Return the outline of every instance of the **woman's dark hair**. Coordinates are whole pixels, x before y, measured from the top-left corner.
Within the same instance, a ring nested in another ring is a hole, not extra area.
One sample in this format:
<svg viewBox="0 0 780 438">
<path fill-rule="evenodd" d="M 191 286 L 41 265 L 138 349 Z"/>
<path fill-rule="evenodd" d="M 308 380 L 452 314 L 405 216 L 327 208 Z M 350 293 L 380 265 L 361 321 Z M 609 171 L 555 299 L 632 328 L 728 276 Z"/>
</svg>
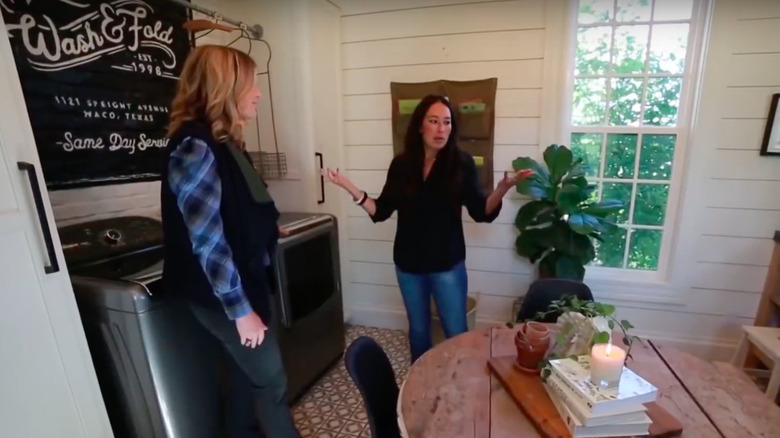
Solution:
<svg viewBox="0 0 780 438">
<path fill-rule="evenodd" d="M 411 173 L 408 178 L 406 190 L 413 192 L 417 191 L 423 180 L 423 171 L 425 156 L 425 146 L 421 130 L 426 114 L 432 105 L 439 103 L 444 104 L 449 110 L 451 117 L 451 130 L 445 146 L 439 152 L 437 158 L 437 166 L 443 166 L 444 176 L 438 189 L 442 191 L 454 208 L 460 209 L 459 191 L 461 174 L 461 161 L 460 152 L 457 143 L 457 124 L 455 114 L 450 103 L 444 96 L 436 95 L 428 95 L 422 99 L 415 109 L 410 118 L 405 136 L 403 157 L 407 163 Z"/>
</svg>

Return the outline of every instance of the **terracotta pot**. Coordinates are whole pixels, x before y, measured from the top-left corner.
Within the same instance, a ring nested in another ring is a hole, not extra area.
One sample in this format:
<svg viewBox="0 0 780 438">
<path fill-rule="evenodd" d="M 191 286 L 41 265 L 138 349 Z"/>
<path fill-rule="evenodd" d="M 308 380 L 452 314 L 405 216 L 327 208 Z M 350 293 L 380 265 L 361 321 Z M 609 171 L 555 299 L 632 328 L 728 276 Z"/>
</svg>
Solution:
<svg viewBox="0 0 780 438">
<path fill-rule="evenodd" d="M 523 324 L 522 330 L 526 338 L 531 339 L 536 339 L 545 338 L 550 336 L 550 330 L 543 324 L 538 322 L 530 321 Z"/>
<path fill-rule="evenodd" d="M 540 372 L 539 363 L 546 355 L 552 344 L 552 339 L 551 332 L 547 327 L 542 324 L 534 322 L 525 322 L 517 333 L 514 340 L 517 352 L 516 366 L 524 372 L 536 373 Z"/>
</svg>

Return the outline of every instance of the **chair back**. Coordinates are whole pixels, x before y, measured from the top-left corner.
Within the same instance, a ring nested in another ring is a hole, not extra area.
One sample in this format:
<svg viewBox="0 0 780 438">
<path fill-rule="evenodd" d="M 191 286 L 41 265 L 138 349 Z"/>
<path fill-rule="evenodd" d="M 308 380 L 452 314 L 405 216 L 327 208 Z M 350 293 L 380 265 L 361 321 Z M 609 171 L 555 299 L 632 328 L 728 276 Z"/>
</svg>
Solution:
<svg viewBox="0 0 780 438">
<path fill-rule="evenodd" d="M 373 438 L 400 438 L 400 433 L 396 410 L 399 392 L 392 366 L 384 350 L 371 337 L 361 336 L 351 343 L 345 354 L 345 364 L 349 374 L 362 396 L 366 407 L 369 424 Z"/>
<path fill-rule="evenodd" d="M 546 312 L 549 306 L 553 301 L 562 299 L 564 296 L 573 295 L 579 299 L 585 301 L 593 301 L 594 299 L 591 291 L 588 286 L 581 282 L 573 280 L 552 278 L 538 279 L 531 284 L 518 312 L 517 321 L 522 322 L 530 320 L 534 320 L 538 312 Z M 543 319 L 540 322 L 554 323 L 560 315 L 560 313 L 550 313 Z"/>
</svg>

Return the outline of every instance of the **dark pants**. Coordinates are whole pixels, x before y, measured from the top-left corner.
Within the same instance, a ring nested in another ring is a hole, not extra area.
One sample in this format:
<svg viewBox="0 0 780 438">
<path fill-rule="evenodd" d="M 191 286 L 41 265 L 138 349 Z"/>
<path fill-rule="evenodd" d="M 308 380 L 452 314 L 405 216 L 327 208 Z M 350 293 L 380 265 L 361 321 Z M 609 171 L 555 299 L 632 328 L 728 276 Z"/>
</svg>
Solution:
<svg viewBox="0 0 780 438">
<path fill-rule="evenodd" d="M 231 377 L 231 394 L 228 404 L 228 431 L 230 438 L 258 438 L 255 411 L 260 419 L 266 438 L 299 438 L 287 401 L 286 377 L 276 337 L 271 330 L 267 331 L 263 343 L 254 349 L 241 345 L 235 322 L 228 319 L 224 313 L 192 305 L 190 307 L 198 321 L 219 340 L 233 359 L 230 371 Z M 257 411 L 253 410 L 256 404 Z"/>
<path fill-rule="evenodd" d="M 396 272 L 409 322 L 409 333 L 411 352 L 411 359 L 414 363 L 419 357 L 432 347 L 432 343 L 430 327 L 431 323 L 431 297 L 433 297 L 444 332 L 447 339 L 467 331 L 467 285 L 468 281 L 465 263 L 461 262 L 448 271 L 426 274 L 413 274 L 404 272 L 396 267 Z"/>
</svg>

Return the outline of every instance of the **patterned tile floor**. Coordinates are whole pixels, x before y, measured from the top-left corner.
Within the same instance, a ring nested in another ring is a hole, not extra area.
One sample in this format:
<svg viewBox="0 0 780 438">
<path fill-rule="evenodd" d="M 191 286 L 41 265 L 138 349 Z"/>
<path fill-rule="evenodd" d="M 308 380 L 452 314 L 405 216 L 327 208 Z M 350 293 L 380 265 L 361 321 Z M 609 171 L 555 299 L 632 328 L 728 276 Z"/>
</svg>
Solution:
<svg viewBox="0 0 780 438">
<path fill-rule="evenodd" d="M 296 424 L 303 438 L 338 438 L 371 437 L 365 409 L 361 396 L 350 377 L 342 359 L 302 397 L 292 410 Z M 360 335 L 370 336 L 382 346 L 389 358 L 394 369 L 399 386 L 405 378 L 409 367 L 410 359 L 407 333 L 400 331 L 358 326 L 346 326 L 346 346 Z"/>
</svg>

